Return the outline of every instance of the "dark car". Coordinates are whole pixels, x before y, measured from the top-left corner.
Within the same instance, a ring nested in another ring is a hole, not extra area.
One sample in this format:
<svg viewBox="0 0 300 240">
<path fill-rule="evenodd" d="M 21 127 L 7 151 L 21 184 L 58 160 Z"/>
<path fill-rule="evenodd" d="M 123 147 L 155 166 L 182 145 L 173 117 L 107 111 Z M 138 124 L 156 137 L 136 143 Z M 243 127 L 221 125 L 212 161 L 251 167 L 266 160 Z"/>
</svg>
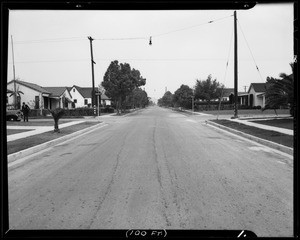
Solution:
<svg viewBox="0 0 300 240">
<path fill-rule="evenodd" d="M 23 115 L 21 110 L 6 110 L 6 121 L 19 121 L 21 120 Z"/>
</svg>

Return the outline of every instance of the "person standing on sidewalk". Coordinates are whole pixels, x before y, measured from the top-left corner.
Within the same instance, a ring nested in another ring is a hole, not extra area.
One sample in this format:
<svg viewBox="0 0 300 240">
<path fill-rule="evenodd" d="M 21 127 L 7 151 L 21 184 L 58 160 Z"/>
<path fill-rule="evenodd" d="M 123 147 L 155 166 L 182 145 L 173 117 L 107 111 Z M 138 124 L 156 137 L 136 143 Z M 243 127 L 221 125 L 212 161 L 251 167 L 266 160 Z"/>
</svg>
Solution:
<svg viewBox="0 0 300 240">
<path fill-rule="evenodd" d="M 30 109 L 28 105 L 23 102 L 22 109 L 24 120 L 25 123 L 25 119 L 28 123 L 28 116 Z"/>
</svg>

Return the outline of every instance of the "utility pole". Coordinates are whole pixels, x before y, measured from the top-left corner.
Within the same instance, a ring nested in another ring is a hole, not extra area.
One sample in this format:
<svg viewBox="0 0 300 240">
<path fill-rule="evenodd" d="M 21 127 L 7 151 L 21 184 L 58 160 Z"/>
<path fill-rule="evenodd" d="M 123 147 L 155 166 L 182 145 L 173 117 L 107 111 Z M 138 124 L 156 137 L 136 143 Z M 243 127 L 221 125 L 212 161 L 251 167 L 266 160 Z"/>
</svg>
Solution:
<svg viewBox="0 0 300 240">
<path fill-rule="evenodd" d="M 192 113 L 194 116 L 194 92 L 193 90 L 192 101 Z"/>
<path fill-rule="evenodd" d="M 94 64 L 96 64 L 93 59 L 93 54 L 92 41 L 94 40 L 93 38 L 89 36 L 88 38 L 90 41 L 91 57 L 92 74 L 92 106 L 94 109 L 94 116 L 96 115 L 95 110 L 96 112 L 96 108 L 95 103 L 96 105 L 95 96 L 95 91 L 94 76 Z"/>
<path fill-rule="evenodd" d="M 14 89 L 14 109 L 16 109 L 17 105 L 17 99 L 16 86 L 15 71 L 14 56 L 13 42 L 13 38 L 11 34 L 12 51 L 13 68 L 13 73 Z"/>
<path fill-rule="evenodd" d="M 234 117 L 232 118 L 238 118 L 238 64 L 237 59 L 238 61 L 238 55 L 237 50 L 238 52 L 237 43 L 237 22 L 236 11 L 234 11 L 234 94 L 235 98 L 234 103 Z"/>
</svg>

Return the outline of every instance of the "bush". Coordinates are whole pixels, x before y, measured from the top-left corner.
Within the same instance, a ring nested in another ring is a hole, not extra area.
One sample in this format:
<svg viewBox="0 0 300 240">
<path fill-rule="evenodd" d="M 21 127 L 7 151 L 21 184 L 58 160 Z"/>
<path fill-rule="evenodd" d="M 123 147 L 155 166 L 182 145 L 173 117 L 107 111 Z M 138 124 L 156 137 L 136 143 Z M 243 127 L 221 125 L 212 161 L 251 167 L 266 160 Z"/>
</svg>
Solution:
<svg viewBox="0 0 300 240">
<path fill-rule="evenodd" d="M 94 114 L 94 109 L 92 108 L 77 108 L 73 109 L 65 109 L 65 113 L 64 116 L 93 116 Z"/>
<path fill-rule="evenodd" d="M 114 108 L 110 107 L 111 106 L 107 106 L 105 107 L 101 107 L 101 113 L 114 113 Z"/>
<path fill-rule="evenodd" d="M 30 109 L 28 116 L 30 117 L 34 117 L 45 116 L 50 113 L 49 112 L 47 109 Z"/>
</svg>

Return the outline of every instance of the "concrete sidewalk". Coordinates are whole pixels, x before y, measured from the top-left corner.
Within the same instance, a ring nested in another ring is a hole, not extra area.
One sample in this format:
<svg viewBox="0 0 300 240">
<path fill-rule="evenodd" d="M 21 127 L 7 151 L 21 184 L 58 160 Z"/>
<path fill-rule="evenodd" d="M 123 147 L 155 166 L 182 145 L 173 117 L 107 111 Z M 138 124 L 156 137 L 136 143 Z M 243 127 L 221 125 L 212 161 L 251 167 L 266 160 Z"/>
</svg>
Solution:
<svg viewBox="0 0 300 240">
<path fill-rule="evenodd" d="M 20 129 L 20 130 L 24 129 L 29 130 L 27 129 L 31 129 L 33 130 L 14 134 L 12 134 L 7 136 L 7 142 L 13 141 L 19 139 L 24 138 L 38 134 L 46 132 L 53 130 L 53 126 L 7 126 L 7 129 Z M 65 123 L 59 124 L 59 128 L 63 128 L 67 127 L 84 122 L 86 121 L 84 120 L 75 120 L 77 121 L 73 121 Z"/>
<path fill-rule="evenodd" d="M 252 122 L 251 120 L 241 119 L 227 119 L 234 122 L 236 122 L 250 126 L 256 127 L 262 129 L 273 131 L 279 132 L 285 134 L 293 136 L 294 134 L 294 130 L 286 129 L 287 128 L 282 128 L 271 126 L 266 125 Z M 268 120 L 266 119 L 260 119 L 263 120 Z"/>
<path fill-rule="evenodd" d="M 271 126 L 266 125 L 252 122 L 252 121 L 257 120 L 265 120 L 278 119 L 287 118 L 291 116 L 289 115 L 283 114 L 281 115 L 259 115 L 245 116 L 241 116 L 235 119 L 230 118 L 234 116 L 232 115 L 220 115 L 219 114 L 218 119 L 224 119 L 236 122 L 261 129 L 274 131 L 293 136 L 294 134 L 294 130 L 293 130 Z M 184 112 L 188 112 L 194 115 L 211 116 L 212 118 L 214 117 L 218 117 L 215 115 L 203 113 L 188 111 L 190 110 L 184 110 Z"/>
<path fill-rule="evenodd" d="M 7 126 L 7 129 L 26 130 L 31 130 L 19 133 L 8 135 L 7 136 L 7 142 L 8 142 L 20 139 L 39 134 L 53 130 L 53 126 Z M 83 120 L 81 117 L 80 121 L 78 118 L 67 119 L 71 121 L 70 122 L 64 123 L 60 123 L 59 126 L 60 129 L 63 128 L 82 123 L 88 121 L 94 121 L 99 122 L 104 119 L 107 118 L 111 117 L 116 116 L 116 113 L 112 113 L 110 114 L 104 114 L 99 116 L 93 117 L 94 116 L 89 117 L 85 117 Z M 53 121 L 53 119 L 32 119 L 29 121 L 33 122 L 38 121 L 36 122 L 45 121 Z M 131 113 L 138 110 L 138 109 L 129 112 Z"/>
</svg>

